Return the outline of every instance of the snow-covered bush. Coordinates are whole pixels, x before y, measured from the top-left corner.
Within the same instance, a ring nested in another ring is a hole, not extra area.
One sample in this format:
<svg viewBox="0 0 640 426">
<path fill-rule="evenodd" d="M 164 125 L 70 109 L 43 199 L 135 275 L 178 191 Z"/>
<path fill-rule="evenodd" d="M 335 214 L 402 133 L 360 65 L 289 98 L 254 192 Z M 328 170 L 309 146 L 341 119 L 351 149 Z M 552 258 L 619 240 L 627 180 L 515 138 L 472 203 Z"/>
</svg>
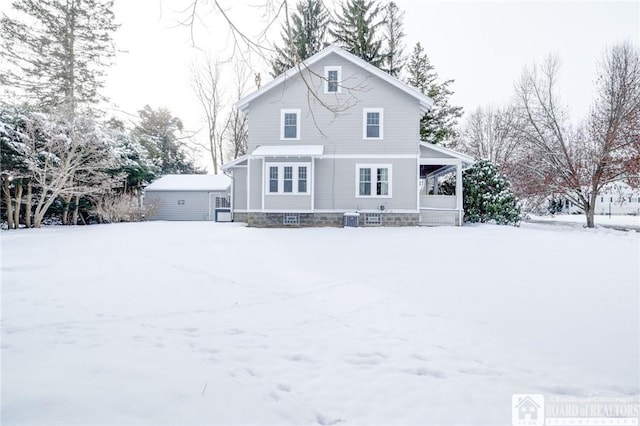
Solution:
<svg viewBox="0 0 640 426">
<path fill-rule="evenodd" d="M 464 202 L 465 222 L 493 222 L 503 225 L 509 224 L 514 225 L 519 224 L 521 212 L 518 201 L 511 189 L 510 183 L 499 171 L 495 165 L 485 159 L 477 162 L 463 173 Z"/>
<path fill-rule="evenodd" d="M 99 222 L 104 223 L 131 222 L 135 222 L 144 221 L 154 213 L 157 209 L 156 204 L 147 202 L 141 205 L 136 197 L 128 194 L 111 194 L 103 196 L 96 204 L 92 213 L 98 216 Z"/>
</svg>

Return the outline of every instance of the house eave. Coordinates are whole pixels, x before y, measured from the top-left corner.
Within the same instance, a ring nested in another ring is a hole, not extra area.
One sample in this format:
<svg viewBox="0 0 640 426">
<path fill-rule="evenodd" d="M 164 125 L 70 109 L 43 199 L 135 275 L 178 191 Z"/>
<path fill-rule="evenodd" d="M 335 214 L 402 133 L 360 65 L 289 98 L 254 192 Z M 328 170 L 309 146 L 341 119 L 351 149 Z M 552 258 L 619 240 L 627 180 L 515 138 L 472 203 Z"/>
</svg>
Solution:
<svg viewBox="0 0 640 426">
<path fill-rule="evenodd" d="M 335 45 L 331 45 L 286 71 L 259 89 L 239 100 L 235 104 L 236 108 L 246 114 L 252 101 L 273 89 L 288 79 L 305 70 L 307 70 L 314 64 L 330 54 L 334 53 L 362 68 L 370 73 L 404 92 L 417 99 L 420 105 L 420 110 L 424 113 L 430 110 L 433 104 L 433 100 L 419 91 L 378 68 Z"/>
</svg>

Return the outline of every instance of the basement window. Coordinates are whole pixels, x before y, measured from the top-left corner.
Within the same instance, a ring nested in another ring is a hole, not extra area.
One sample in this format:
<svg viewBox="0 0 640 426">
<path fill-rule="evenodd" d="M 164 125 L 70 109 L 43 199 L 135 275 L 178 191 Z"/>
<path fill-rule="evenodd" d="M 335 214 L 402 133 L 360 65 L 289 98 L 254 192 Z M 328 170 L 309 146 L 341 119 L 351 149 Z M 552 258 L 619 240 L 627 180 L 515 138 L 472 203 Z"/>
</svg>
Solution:
<svg viewBox="0 0 640 426">
<path fill-rule="evenodd" d="M 286 225 L 299 225 L 300 223 L 300 217 L 299 213 L 285 213 L 283 216 L 283 224 Z"/>
<path fill-rule="evenodd" d="M 381 225 L 381 214 L 379 213 L 365 213 L 364 217 L 365 221 L 365 225 Z"/>
</svg>

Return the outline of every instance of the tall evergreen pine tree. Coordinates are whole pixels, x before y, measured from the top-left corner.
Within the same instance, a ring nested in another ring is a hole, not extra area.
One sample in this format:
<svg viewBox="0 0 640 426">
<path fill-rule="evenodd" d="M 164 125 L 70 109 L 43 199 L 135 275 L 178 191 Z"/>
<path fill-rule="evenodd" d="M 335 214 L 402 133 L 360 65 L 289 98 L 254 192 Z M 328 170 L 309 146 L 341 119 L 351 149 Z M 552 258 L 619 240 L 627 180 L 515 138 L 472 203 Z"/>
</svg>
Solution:
<svg viewBox="0 0 640 426">
<path fill-rule="evenodd" d="M 276 54 L 271 61 L 272 69 L 271 76 L 276 77 L 287 70 L 316 53 L 326 46 L 326 31 L 329 21 L 329 15 L 321 0 L 302 0 L 297 3 L 296 10 L 291 17 L 291 24 L 290 28 L 284 27 L 282 31 L 283 47 L 275 46 Z"/>
<path fill-rule="evenodd" d="M 408 78 L 406 82 L 433 99 L 434 104 L 430 111 L 423 116 L 420 123 L 420 138 L 424 141 L 436 144 L 446 142 L 455 136 L 457 121 L 463 115 L 462 107 L 450 105 L 449 99 L 453 92 L 449 87 L 455 80 L 449 80 L 439 83 L 437 74 L 434 67 L 430 62 L 419 41 L 414 48 L 407 67 Z"/>
<path fill-rule="evenodd" d="M 347 0 L 341 5 L 342 13 L 337 18 L 330 33 L 334 38 L 336 43 L 351 53 L 378 67 L 382 67 L 384 63 L 385 55 L 382 48 L 382 39 L 379 33 L 380 27 L 384 24 L 384 20 L 379 20 L 378 17 L 382 10 L 376 0 Z"/>
<path fill-rule="evenodd" d="M 21 20 L 4 15 L 0 22 L 1 56 L 6 63 L 0 75 L 0 83 L 9 87 L 20 88 L 24 94 L 46 111 L 64 112 L 68 118 L 74 117 L 78 106 L 90 106 L 101 100 L 99 92 L 104 83 L 105 70 L 114 55 L 112 33 L 118 28 L 114 21 L 113 0 L 14 0 L 13 5 L 14 10 L 29 17 Z"/>
<path fill-rule="evenodd" d="M 383 70 L 397 78 L 399 77 L 406 61 L 405 55 L 403 53 L 404 49 L 404 45 L 402 41 L 405 36 L 403 26 L 404 12 L 400 10 L 394 1 L 390 1 L 385 8 L 384 38 L 385 42 L 385 54 Z"/>
</svg>

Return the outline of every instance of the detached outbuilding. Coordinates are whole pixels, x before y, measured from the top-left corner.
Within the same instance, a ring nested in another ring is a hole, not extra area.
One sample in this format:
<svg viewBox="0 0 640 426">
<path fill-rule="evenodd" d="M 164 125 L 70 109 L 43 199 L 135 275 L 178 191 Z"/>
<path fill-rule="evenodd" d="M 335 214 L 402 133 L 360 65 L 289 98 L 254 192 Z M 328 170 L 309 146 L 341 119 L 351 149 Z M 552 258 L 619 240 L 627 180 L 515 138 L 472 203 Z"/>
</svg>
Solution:
<svg viewBox="0 0 640 426">
<path fill-rule="evenodd" d="M 230 197 L 231 179 L 224 175 L 165 175 L 145 188 L 145 204 L 155 206 L 153 215 L 148 219 L 155 220 L 188 221 L 231 221 Z"/>
</svg>

